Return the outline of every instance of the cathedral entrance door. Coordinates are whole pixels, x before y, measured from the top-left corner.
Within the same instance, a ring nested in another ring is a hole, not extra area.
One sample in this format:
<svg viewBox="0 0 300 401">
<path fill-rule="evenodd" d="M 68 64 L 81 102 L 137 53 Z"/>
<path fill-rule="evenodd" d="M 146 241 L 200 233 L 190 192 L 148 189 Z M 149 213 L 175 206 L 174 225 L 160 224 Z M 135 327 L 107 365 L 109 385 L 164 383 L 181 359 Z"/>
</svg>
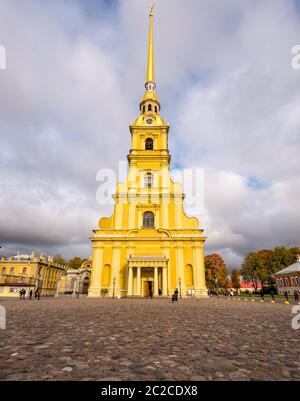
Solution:
<svg viewBox="0 0 300 401">
<path fill-rule="evenodd" d="M 143 296 L 146 297 L 151 297 L 153 294 L 153 282 L 151 281 L 144 281 Z"/>
</svg>

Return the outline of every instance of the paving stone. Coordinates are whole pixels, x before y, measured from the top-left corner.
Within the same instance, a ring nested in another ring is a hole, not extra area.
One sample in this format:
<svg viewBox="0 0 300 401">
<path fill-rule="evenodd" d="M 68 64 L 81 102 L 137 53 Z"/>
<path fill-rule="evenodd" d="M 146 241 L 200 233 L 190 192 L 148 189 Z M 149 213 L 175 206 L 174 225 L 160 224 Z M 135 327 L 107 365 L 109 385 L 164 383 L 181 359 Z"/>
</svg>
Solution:
<svg viewBox="0 0 300 401">
<path fill-rule="evenodd" d="M 67 372 L 72 372 L 73 368 L 68 366 L 68 367 L 63 368 L 62 371 Z"/>
<path fill-rule="evenodd" d="M 8 301 L 0 302 L 6 307 L 8 319 L 7 329 L 0 332 L 0 380 L 85 380 L 189 380 L 193 381 L 232 380 L 300 380 L 300 350 L 298 346 L 300 332 L 291 328 L 291 305 L 272 305 L 268 303 L 230 302 L 222 299 L 182 300 L 175 306 L 167 300 L 130 300 L 90 299 L 84 298 L 77 300 L 65 298 L 43 300 L 39 303 Z"/>
</svg>

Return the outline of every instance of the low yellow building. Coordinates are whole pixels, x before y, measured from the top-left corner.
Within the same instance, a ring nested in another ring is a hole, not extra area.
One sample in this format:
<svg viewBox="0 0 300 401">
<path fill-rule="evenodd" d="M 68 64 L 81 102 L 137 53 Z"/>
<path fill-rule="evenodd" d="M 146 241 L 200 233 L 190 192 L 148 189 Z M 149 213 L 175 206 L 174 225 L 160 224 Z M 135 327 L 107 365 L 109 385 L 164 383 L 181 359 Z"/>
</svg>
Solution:
<svg viewBox="0 0 300 401">
<path fill-rule="evenodd" d="M 21 255 L 19 252 L 16 256 L 7 258 L 3 257 L 0 258 L 0 297 L 18 297 L 20 290 L 25 289 L 27 297 L 31 289 L 34 292 L 37 287 L 40 291 L 42 296 L 54 296 L 56 292 L 58 280 L 65 270 L 65 267 L 54 263 L 53 258 L 44 254 L 37 257 L 35 251 L 30 255 Z"/>
<path fill-rule="evenodd" d="M 153 29 L 153 7 L 150 13 L 150 26 L 146 91 L 140 103 L 140 115 L 130 127 L 131 137 L 131 148 L 128 158 L 129 163 L 127 181 L 118 184 L 114 197 L 115 203 L 113 217 L 101 219 L 92 239 L 93 246 L 92 272 L 89 296 L 94 297 L 108 296 L 161 297 L 171 296 L 177 288 L 183 297 L 193 295 L 199 297 L 207 296 L 204 268 L 204 243 L 206 239 L 197 219 L 193 217 L 187 217 L 183 208 L 184 195 L 181 185 L 172 181 L 170 174 L 170 162 L 171 158 L 168 147 L 169 126 L 160 114 L 161 106 L 156 91 L 154 72 Z"/>
</svg>

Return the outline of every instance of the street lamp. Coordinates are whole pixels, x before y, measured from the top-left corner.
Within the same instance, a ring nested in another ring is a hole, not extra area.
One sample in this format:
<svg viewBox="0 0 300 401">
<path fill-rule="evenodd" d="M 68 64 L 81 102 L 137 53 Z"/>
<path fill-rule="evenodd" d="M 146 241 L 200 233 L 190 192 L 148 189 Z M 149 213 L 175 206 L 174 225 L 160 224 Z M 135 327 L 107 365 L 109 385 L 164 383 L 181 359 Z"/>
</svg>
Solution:
<svg viewBox="0 0 300 401">
<path fill-rule="evenodd" d="M 180 276 L 178 280 L 179 284 L 180 298 L 181 300 L 182 296 L 181 285 L 181 280 Z"/>
<path fill-rule="evenodd" d="M 115 289 L 116 281 L 116 277 L 114 277 L 113 280 L 113 298 L 115 298 Z"/>
</svg>

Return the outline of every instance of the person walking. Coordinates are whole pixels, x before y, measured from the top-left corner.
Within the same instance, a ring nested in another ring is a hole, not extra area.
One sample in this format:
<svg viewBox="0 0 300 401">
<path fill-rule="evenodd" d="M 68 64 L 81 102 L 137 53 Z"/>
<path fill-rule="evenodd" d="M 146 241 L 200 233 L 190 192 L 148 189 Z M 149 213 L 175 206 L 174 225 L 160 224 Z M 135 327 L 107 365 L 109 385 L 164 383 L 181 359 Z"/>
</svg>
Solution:
<svg viewBox="0 0 300 401">
<path fill-rule="evenodd" d="M 175 301 L 178 302 L 178 298 L 179 294 L 178 288 L 177 287 L 174 293 L 175 295 Z"/>
<path fill-rule="evenodd" d="M 29 300 L 32 300 L 33 292 L 32 288 L 29 293 Z"/>
<path fill-rule="evenodd" d="M 298 290 L 295 290 L 294 293 L 294 298 L 296 303 L 300 302 L 299 301 L 299 294 Z"/>
<path fill-rule="evenodd" d="M 271 291 L 270 294 L 272 298 L 273 301 L 275 301 L 274 292 L 275 291 Z"/>
<path fill-rule="evenodd" d="M 261 289 L 260 294 L 262 300 L 264 301 L 264 291 L 265 290 Z"/>
<path fill-rule="evenodd" d="M 286 291 L 285 290 L 284 295 L 286 299 L 287 302 L 288 300 L 288 292 Z"/>
<path fill-rule="evenodd" d="M 34 295 L 35 300 L 40 300 L 40 292 L 38 288 L 37 288 L 35 292 L 35 297 Z"/>
</svg>

